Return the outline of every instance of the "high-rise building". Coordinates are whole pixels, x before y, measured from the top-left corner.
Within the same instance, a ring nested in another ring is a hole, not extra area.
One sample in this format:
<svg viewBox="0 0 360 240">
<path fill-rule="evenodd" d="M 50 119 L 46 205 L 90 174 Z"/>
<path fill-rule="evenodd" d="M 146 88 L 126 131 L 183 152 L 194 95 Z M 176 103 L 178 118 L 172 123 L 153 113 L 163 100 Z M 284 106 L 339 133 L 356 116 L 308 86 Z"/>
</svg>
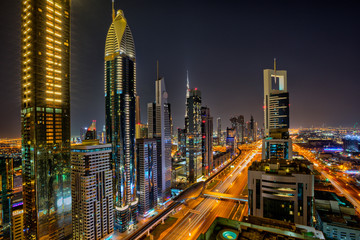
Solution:
<svg viewBox="0 0 360 240">
<path fill-rule="evenodd" d="M 130 28 L 121 10 L 119 10 L 115 16 L 115 11 L 113 9 L 113 20 L 108 31 L 105 48 L 105 109 L 106 133 L 107 143 L 112 143 L 112 161 L 114 177 L 114 186 L 115 228 L 122 232 L 126 231 L 130 224 L 136 223 L 137 215 L 136 178 L 135 151 L 135 141 L 136 89 L 136 63 L 134 42 Z"/>
<path fill-rule="evenodd" d="M 210 116 L 210 109 L 207 107 L 202 107 L 201 110 L 201 116 L 202 122 L 201 122 L 202 144 L 202 161 L 203 173 L 201 173 L 205 176 L 209 176 L 213 169 L 214 169 L 213 160 L 213 117 Z"/>
<path fill-rule="evenodd" d="M 239 127 L 238 131 L 239 131 L 238 135 L 239 137 L 238 141 L 241 143 L 245 142 L 244 141 L 245 135 L 245 124 L 244 117 L 245 116 L 241 115 L 239 116 L 238 117 Z"/>
<path fill-rule="evenodd" d="M 59 239 L 71 237 L 71 196 L 70 165 L 70 0 L 23 0 L 21 16 L 21 50 L 22 55 L 21 62 L 21 112 L 23 176 L 24 216 L 24 231 L 26 239 Z"/>
<path fill-rule="evenodd" d="M 263 151 L 270 153 L 268 157 L 272 156 L 271 152 L 278 151 L 274 149 L 283 149 L 281 151 L 285 151 L 284 155 L 291 159 L 292 157 L 292 142 L 289 136 L 289 94 L 287 88 L 287 72 L 284 70 L 276 70 L 276 61 L 275 59 L 274 65 L 274 69 L 264 69 L 264 114 L 265 136 L 265 140 L 263 143 Z M 263 154 L 263 156 L 267 154 Z"/>
<path fill-rule="evenodd" d="M 292 160 L 292 144 L 289 138 L 288 127 L 289 119 L 288 104 L 288 93 L 286 87 L 286 71 L 276 71 L 276 64 L 273 70 L 264 70 L 265 96 L 265 107 L 264 111 L 265 119 L 265 138 L 263 141 L 263 151 L 262 160 L 258 162 L 254 162 L 248 169 L 248 184 L 249 192 L 248 196 L 249 208 L 249 214 L 254 216 L 280 220 L 293 223 L 307 225 L 313 225 L 314 211 L 314 176 L 311 163 L 306 161 L 298 161 Z M 249 124 L 250 133 L 255 127 L 251 120 Z M 277 83 L 277 89 L 274 89 Z"/>
<path fill-rule="evenodd" d="M 12 208 L 12 204 L 11 200 L 13 187 L 13 177 L 14 173 L 13 166 L 13 161 L 12 157 L 5 155 L 0 154 L 0 159 L 0 239 L 11 239 L 11 230 Z"/>
<path fill-rule="evenodd" d="M 220 141 L 221 137 L 221 130 L 222 132 L 221 127 L 221 119 L 219 116 L 217 119 L 217 136 Z"/>
<path fill-rule="evenodd" d="M 155 138 L 160 141 L 157 145 L 158 150 L 157 153 L 158 154 L 157 158 L 158 190 L 158 196 L 161 202 L 171 196 L 171 131 L 171 127 L 172 123 L 171 118 L 171 110 L 170 105 L 167 101 L 168 95 L 166 91 L 164 78 L 158 78 L 155 83 L 155 103 L 148 103 L 148 138 Z"/>
<path fill-rule="evenodd" d="M 85 135 L 85 140 L 93 140 L 97 139 L 96 124 L 96 120 L 93 120 L 93 121 L 90 127 L 86 129 L 88 130 L 87 131 Z"/>
<path fill-rule="evenodd" d="M 272 137 L 280 139 L 288 139 L 289 117 L 289 94 L 287 88 L 287 71 L 283 70 L 276 70 L 276 61 L 274 65 L 274 70 L 270 69 L 264 69 L 264 113 L 265 133 L 266 137 Z"/>
<path fill-rule="evenodd" d="M 196 88 L 191 90 L 187 99 L 187 115 L 185 119 L 186 137 L 186 151 L 187 171 L 188 181 L 191 183 L 196 182 L 198 178 L 202 176 L 202 146 L 201 123 L 201 92 Z"/>
<path fill-rule="evenodd" d="M 157 206 L 158 197 L 157 172 L 157 142 L 155 138 L 151 139 L 136 139 L 137 163 L 137 191 L 139 198 L 139 214 L 143 216 L 144 215 Z"/>
<path fill-rule="evenodd" d="M 87 239 L 104 239 L 114 232 L 113 184 L 113 176 L 110 159 L 112 148 L 112 144 L 100 144 L 98 140 L 84 140 L 82 144 L 72 146 L 71 161 L 72 211 L 72 223 L 73 235 L 72 239 L 76 240 Z"/>
</svg>

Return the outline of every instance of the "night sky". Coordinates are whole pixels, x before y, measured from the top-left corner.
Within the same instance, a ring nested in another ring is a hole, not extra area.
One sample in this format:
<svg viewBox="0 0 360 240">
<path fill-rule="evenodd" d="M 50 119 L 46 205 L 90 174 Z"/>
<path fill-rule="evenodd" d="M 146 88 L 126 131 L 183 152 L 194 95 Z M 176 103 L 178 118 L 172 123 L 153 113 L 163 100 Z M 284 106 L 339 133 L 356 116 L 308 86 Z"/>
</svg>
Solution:
<svg viewBox="0 0 360 240">
<path fill-rule="evenodd" d="M 216 126 L 216 118 L 220 116 L 224 126 L 230 125 L 229 118 L 234 115 L 244 115 L 247 122 L 252 114 L 262 127 L 263 119 L 263 86 L 262 69 L 273 67 L 273 58 L 277 57 L 278 69 L 288 70 L 288 88 L 290 92 L 291 127 L 332 126 L 351 126 L 360 121 L 359 105 L 360 101 L 360 8 L 355 1 L 246 1 L 237 1 L 185 0 L 179 1 L 117 0 L 116 9 L 123 9 L 134 37 L 137 57 L 137 92 L 141 99 L 142 120 L 146 122 L 146 104 L 153 101 L 156 75 L 156 60 L 160 61 L 160 72 L 165 79 L 173 114 L 175 128 L 184 126 L 186 70 L 189 71 L 191 89 L 196 87 L 202 91 L 203 104 L 209 107 L 214 118 L 214 130 Z M 111 22 L 111 0 L 72 0 L 72 41 L 71 114 L 72 136 L 79 135 L 79 128 L 89 126 L 94 118 L 98 122 L 98 129 L 104 124 L 104 50 L 106 34 Z M 0 137 L 20 137 L 20 0 L 2 0 L 0 4 L 0 48 Z"/>
</svg>

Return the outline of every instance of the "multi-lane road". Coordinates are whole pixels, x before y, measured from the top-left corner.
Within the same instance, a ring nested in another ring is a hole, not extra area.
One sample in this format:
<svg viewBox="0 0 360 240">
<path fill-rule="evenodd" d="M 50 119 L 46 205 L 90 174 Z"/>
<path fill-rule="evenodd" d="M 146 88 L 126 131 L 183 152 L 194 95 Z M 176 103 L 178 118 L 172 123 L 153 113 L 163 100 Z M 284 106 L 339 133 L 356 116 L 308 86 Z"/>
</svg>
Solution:
<svg viewBox="0 0 360 240">
<path fill-rule="evenodd" d="M 208 229 L 217 216 L 227 218 L 237 210 L 241 211 L 244 204 L 241 207 L 238 202 L 230 200 L 220 200 L 212 198 L 202 198 L 195 200 L 190 200 L 187 206 L 192 206 L 197 203 L 196 207 L 187 212 L 183 217 L 180 212 L 177 216 L 181 216 L 172 228 L 167 230 L 166 233 L 162 234 L 160 239 L 169 239 L 173 240 L 182 239 L 196 239 L 200 234 Z M 219 177 L 219 183 L 211 190 L 220 193 L 226 193 L 234 195 L 241 195 L 247 184 L 247 169 L 253 160 L 260 160 L 261 156 L 261 145 L 257 144 L 252 150 L 244 152 L 240 157 L 240 161 L 238 161 L 238 165 L 233 166 L 227 175 Z M 243 209 L 242 214 L 244 214 L 246 209 Z M 186 208 L 182 210 L 186 212 Z"/>
<path fill-rule="evenodd" d="M 338 176 L 329 170 L 324 164 L 317 160 L 313 153 L 303 148 L 302 148 L 298 145 L 294 144 L 294 150 L 297 151 L 311 162 L 314 164 L 314 168 L 319 172 L 327 179 L 331 182 L 333 186 L 347 198 L 347 200 L 351 202 L 356 208 L 358 213 L 360 213 L 360 193 L 359 189 L 355 186 L 354 186 L 352 182 L 345 178 L 341 177 Z"/>
</svg>

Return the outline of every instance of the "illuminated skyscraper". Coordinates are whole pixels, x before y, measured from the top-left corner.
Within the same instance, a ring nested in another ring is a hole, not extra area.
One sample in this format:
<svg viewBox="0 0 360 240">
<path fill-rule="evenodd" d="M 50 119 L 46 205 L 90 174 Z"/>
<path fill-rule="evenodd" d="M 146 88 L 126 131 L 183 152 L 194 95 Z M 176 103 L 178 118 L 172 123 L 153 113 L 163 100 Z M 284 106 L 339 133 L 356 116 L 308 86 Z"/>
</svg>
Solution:
<svg viewBox="0 0 360 240">
<path fill-rule="evenodd" d="M 112 164 L 114 176 L 114 196 L 115 218 L 115 226 L 119 231 L 123 232 L 127 229 L 129 225 L 136 222 L 137 210 L 136 184 L 135 145 L 136 85 L 136 62 L 134 41 L 131 32 L 123 13 L 120 9 L 115 16 L 113 9 L 113 20 L 107 35 L 105 49 L 105 75 L 106 133 L 107 143 L 112 143 Z"/>
<path fill-rule="evenodd" d="M 208 176 L 214 168 L 213 163 L 213 117 L 210 116 L 210 109 L 207 107 L 202 107 L 201 110 L 201 117 L 202 121 L 201 123 L 202 145 L 202 156 L 203 174 L 204 176 Z"/>
<path fill-rule="evenodd" d="M 21 114 L 23 173 L 24 224 L 25 238 L 30 239 L 59 239 L 71 237 L 71 193 L 70 170 L 70 0 L 22 0 L 21 25 Z"/>
<path fill-rule="evenodd" d="M 167 101 L 168 95 L 166 91 L 164 78 L 158 78 L 155 83 L 155 103 L 148 103 L 148 128 L 149 138 L 158 138 L 157 149 L 158 158 L 157 156 L 158 192 L 158 197 L 161 198 L 160 201 L 166 200 L 171 194 L 171 126 L 171 110 L 170 105 Z"/>
<path fill-rule="evenodd" d="M 196 182 L 198 178 L 202 176 L 202 146 L 201 123 L 201 92 L 196 88 L 191 90 L 188 98 L 187 99 L 187 115 L 185 119 L 186 137 L 186 151 L 187 171 L 188 181 L 191 183 Z"/>
<path fill-rule="evenodd" d="M 136 141 L 137 149 L 136 147 L 137 155 L 137 190 L 139 198 L 139 215 L 146 215 L 149 210 L 153 209 L 157 206 L 158 196 L 158 187 L 157 182 L 158 178 L 157 171 L 157 139 L 151 138 L 153 139 L 137 139 Z"/>
</svg>

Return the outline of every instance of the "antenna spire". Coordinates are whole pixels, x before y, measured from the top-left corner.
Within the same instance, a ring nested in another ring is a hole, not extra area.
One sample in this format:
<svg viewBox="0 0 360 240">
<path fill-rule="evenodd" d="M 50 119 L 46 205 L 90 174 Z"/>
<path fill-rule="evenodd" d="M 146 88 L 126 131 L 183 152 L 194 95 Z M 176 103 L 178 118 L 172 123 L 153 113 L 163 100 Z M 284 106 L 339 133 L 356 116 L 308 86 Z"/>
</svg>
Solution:
<svg viewBox="0 0 360 240">
<path fill-rule="evenodd" d="M 189 74 L 187 69 L 187 89 L 190 89 L 189 82 Z"/>
<path fill-rule="evenodd" d="M 274 58 L 274 71 L 275 85 L 277 80 L 276 77 L 276 58 Z"/>
<path fill-rule="evenodd" d="M 159 61 L 157 59 L 157 81 L 159 78 Z"/>
<path fill-rule="evenodd" d="M 114 0 L 112 0 L 112 18 L 114 21 L 115 17 L 115 6 L 114 8 L 115 3 L 114 5 Z"/>
</svg>

